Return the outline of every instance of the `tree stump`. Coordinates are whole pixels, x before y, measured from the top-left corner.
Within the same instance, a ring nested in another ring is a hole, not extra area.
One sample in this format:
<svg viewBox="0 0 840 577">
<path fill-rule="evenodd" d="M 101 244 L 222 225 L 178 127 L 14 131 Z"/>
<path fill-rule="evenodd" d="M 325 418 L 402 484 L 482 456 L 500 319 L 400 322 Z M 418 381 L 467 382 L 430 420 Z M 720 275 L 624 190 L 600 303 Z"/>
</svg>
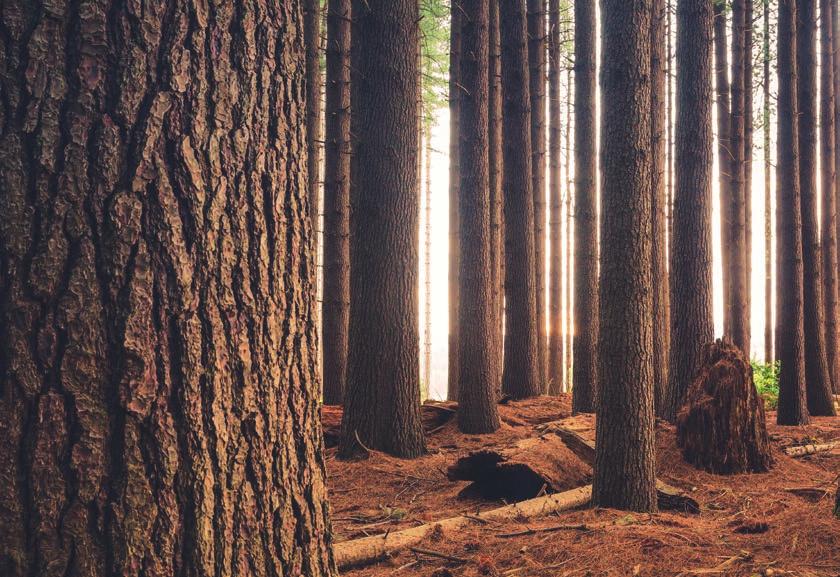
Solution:
<svg viewBox="0 0 840 577">
<path fill-rule="evenodd" d="M 766 472 L 772 465 L 772 457 L 767 433 L 763 403 L 754 386 L 752 369 L 745 355 L 730 343 L 718 340 L 703 347 L 700 372 L 687 392 L 685 404 L 679 412 L 677 419 L 677 442 L 686 461 L 701 469 L 717 474 L 732 474 L 750 472 Z"/>
</svg>

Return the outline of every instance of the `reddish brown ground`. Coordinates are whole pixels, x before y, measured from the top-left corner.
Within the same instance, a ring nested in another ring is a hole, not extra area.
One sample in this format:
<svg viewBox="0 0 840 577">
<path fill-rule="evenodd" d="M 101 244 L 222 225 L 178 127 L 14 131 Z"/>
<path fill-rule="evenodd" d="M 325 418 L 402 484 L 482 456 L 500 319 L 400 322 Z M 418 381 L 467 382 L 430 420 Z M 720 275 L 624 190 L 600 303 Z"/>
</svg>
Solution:
<svg viewBox="0 0 840 577">
<path fill-rule="evenodd" d="M 430 536 L 420 547 L 465 559 L 461 564 L 404 551 L 374 565 L 344 572 L 343 575 L 380 577 L 388 575 L 407 577 L 488 576 L 572 576 L 763 575 L 840 576 L 840 521 L 832 517 L 833 498 L 840 467 L 840 451 L 794 459 L 782 454 L 784 445 L 840 438 L 840 419 L 818 418 L 808 427 L 777 427 L 774 413 L 767 414 L 776 465 L 769 474 L 718 476 L 699 471 L 684 463 L 674 443 L 674 429 L 660 423 L 658 438 L 658 476 L 665 482 L 689 492 L 702 505 L 700 516 L 665 512 L 654 515 L 587 509 L 501 524 L 476 524 L 465 531 L 436 538 Z M 413 461 L 396 460 L 374 452 L 367 461 L 349 463 L 335 460 L 335 449 L 329 449 L 327 461 L 335 538 L 340 541 L 392 531 L 465 513 L 494 508 L 504 503 L 458 498 L 467 483 L 447 481 L 446 470 L 459 456 L 483 446 L 501 446 L 520 438 L 536 435 L 535 425 L 568 417 L 571 411 L 568 397 L 534 399 L 501 406 L 503 427 L 491 436 L 466 436 L 459 433 L 454 419 L 427 436 L 429 455 Z M 590 530 L 538 531 L 559 524 L 586 524 Z M 593 424 L 590 416 L 578 416 L 569 421 L 577 427 Z M 538 530 L 532 534 L 508 538 L 501 535 L 527 529 Z M 749 534 L 740 531 L 754 527 L 765 532 Z"/>
</svg>

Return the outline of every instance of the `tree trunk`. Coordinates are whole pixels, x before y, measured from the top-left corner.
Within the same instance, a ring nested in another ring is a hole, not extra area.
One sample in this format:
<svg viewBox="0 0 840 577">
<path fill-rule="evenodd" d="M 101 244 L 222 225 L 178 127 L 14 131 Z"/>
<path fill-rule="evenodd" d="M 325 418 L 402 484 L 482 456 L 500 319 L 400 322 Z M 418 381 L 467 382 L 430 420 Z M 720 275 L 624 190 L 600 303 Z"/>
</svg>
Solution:
<svg viewBox="0 0 840 577">
<path fill-rule="evenodd" d="M 752 359 L 752 307 L 753 231 L 753 211 L 752 207 L 753 195 L 752 184 L 753 178 L 754 120 L 753 67 L 753 25 L 754 11 L 753 0 L 745 0 L 746 20 L 745 33 L 744 98 L 745 102 L 744 109 L 744 205 L 745 223 L 744 227 L 745 243 L 745 274 L 745 317 L 747 341 L 746 352 L 748 359 Z"/>
<path fill-rule="evenodd" d="M 494 389 L 499 389 L 501 385 L 503 358 L 504 287 L 503 266 L 504 257 L 502 165 L 503 161 L 502 144 L 502 107 L 499 20 L 499 0 L 490 0 L 489 70 L 489 97 L 488 101 L 489 113 L 489 173 L 491 214 L 491 261 L 493 281 L 494 325 L 491 329 L 493 335 Z"/>
<path fill-rule="evenodd" d="M 665 104 L 665 33 L 666 11 L 665 0 L 652 0 L 651 29 L 651 149 L 652 169 L 651 173 L 652 231 L 652 247 L 653 275 L 656 280 L 653 284 L 653 362 L 655 403 L 658 414 L 662 414 L 667 385 L 669 323 L 667 254 L 665 217 L 666 190 L 665 186 L 666 154 L 665 127 L 664 122 L 666 117 Z"/>
<path fill-rule="evenodd" d="M 546 0 L 527 0 L 528 57 L 529 61 L 529 86 L 531 113 L 532 190 L 534 197 L 534 227 L 537 329 L 538 341 L 538 375 L 543 393 L 548 391 L 547 370 L 547 348 L 546 329 L 547 323 L 546 298 L 546 109 Z"/>
<path fill-rule="evenodd" d="M 321 75 L 320 71 L 321 13 L 319 0 L 303 0 L 304 28 L 304 41 L 306 48 L 306 79 L 307 101 L 306 110 L 308 161 L 308 175 L 309 215 L 313 224 L 313 230 L 318 231 L 320 177 L 319 173 L 320 165 L 321 107 Z"/>
<path fill-rule="evenodd" d="M 798 0 L 797 40 L 797 60 L 798 74 L 797 95 L 799 107 L 799 157 L 803 258 L 803 286 L 806 381 L 808 408 L 811 415 L 835 415 L 831 395 L 832 387 L 825 347 L 824 323 L 825 315 L 822 293 L 822 272 L 817 213 L 816 166 L 817 157 L 816 136 L 816 0 Z"/>
<path fill-rule="evenodd" d="M 820 88 L 820 136 L 822 215 L 821 237 L 823 250 L 822 255 L 823 288 L 825 313 L 825 340 L 829 373 L 832 383 L 836 383 L 840 377 L 840 358 L 838 348 L 838 287 L 838 260 L 837 239 L 835 169 L 835 144 L 834 121 L 835 98 L 834 87 L 834 64 L 833 13 L 831 0 L 820 0 L 821 73 Z"/>
<path fill-rule="evenodd" d="M 781 425 L 801 425 L 809 422 L 805 384 L 804 308 L 803 303 L 802 222 L 800 196 L 797 83 L 797 0 L 779 0 L 778 31 L 778 72 L 779 84 L 778 95 L 777 212 L 776 216 L 777 268 L 776 357 L 780 363 L 777 423 Z"/>
<path fill-rule="evenodd" d="M 582 0 L 574 2 L 575 42 L 575 179 L 575 232 L 574 290 L 573 373 L 573 412 L 595 412 L 597 392 L 597 367 L 596 348 L 598 340 L 598 291 L 599 249 L 597 220 L 598 214 L 598 202 L 596 184 L 596 124 L 595 120 L 596 66 L 595 4 L 594 0 Z"/>
<path fill-rule="evenodd" d="M 837 42 L 840 42 L 840 17 L 838 17 L 838 0 L 830 0 L 830 5 L 832 17 L 832 40 L 833 68 L 834 100 L 833 122 L 835 143 L 834 150 L 834 170 L 835 209 L 840 205 L 840 201 L 837 197 L 840 193 L 840 147 L 837 139 L 840 132 L 840 58 L 835 53 Z M 838 298 L 835 306 L 840 308 L 840 218 L 835 217 L 835 237 L 837 245 L 837 268 L 835 272 L 837 279 L 837 285 Z M 836 359 L 838 375 L 836 379 L 832 379 L 835 394 L 840 394 L 840 358 Z M 835 313 L 837 320 L 837 340 L 840 341 L 840 310 Z M 835 349 L 834 355 L 840 355 Z M 839 342 L 834 346 L 840 346 Z"/>
<path fill-rule="evenodd" d="M 209 17 L 198 2 L 158 10 L 122 2 L 89 3 L 83 9 L 57 2 L 35 10 L 29 2 L 4 3 L 3 110 L 0 119 L 0 205 L 5 216 L 0 227 L 0 365 L 4 374 L 0 391 L 0 571 L 5 576 L 334 575 L 317 402 L 312 229 L 308 215 L 305 52 L 300 2 L 255 2 L 253 11 L 221 10 Z M 128 33 L 142 24 L 143 34 Z"/>
<path fill-rule="evenodd" d="M 460 284 L 459 277 L 460 265 L 459 198 L 460 176 L 459 143 L 459 104 L 462 93 L 459 83 L 461 52 L 461 25 L 462 13 L 460 0 L 451 0 L 450 63 L 449 94 L 450 127 L 449 160 L 449 275 L 448 281 L 449 297 L 448 323 L 449 327 L 448 386 L 447 399 L 458 400 L 458 389 L 460 350 L 458 339 L 460 333 L 459 324 L 460 315 L 459 308 L 460 300 L 459 296 Z"/>
<path fill-rule="evenodd" d="M 525 0 L 506 0 L 499 3 L 503 95 L 504 166 L 505 274 L 506 319 L 504 362 L 502 387 L 505 394 L 515 398 L 523 398 L 539 395 L 542 391 L 538 370 L 538 351 L 534 238 L 534 220 L 531 161 L 529 78 Z"/>
<path fill-rule="evenodd" d="M 770 17 L 769 0 L 764 0 L 763 11 L 763 133 L 764 173 L 764 191 L 765 211 L 764 215 L 765 245 L 764 265 L 765 271 L 765 309 L 764 313 L 765 327 L 764 335 L 765 363 L 774 362 L 773 330 L 773 282 L 772 198 L 772 157 L 770 86 L 771 79 L 770 70 Z"/>
<path fill-rule="evenodd" d="M 560 0 L 550 0 L 549 13 L 549 122 L 550 206 L 550 290 L 549 355 L 548 372 L 549 394 L 556 395 L 563 391 L 564 381 L 563 334 L 563 270 L 562 266 L 563 240 L 562 232 L 563 222 L 562 144 L 562 118 L 561 85 L 562 63 L 560 24 Z"/>
<path fill-rule="evenodd" d="M 731 115 L 730 106 L 730 88 L 728 74 L 729 69 L 726 12 L 726 0 L 712 0 L 714 8 L 715 81 L 717 117 L 717 141 L 721 248 L 723 291 L 724 331 L 725 336 L 732 336 L 732 326 L 731 277 L 732 267 L 731 258 L 732 254 L 731 245 L 731 200 L 732 156 L 730 144 Z"/>
<path fill-rule="evenodd" d="M 421 400 L 429 399 L 431 393 L 432 319 L 431 314 L 432 292 L 431 269 L 432 225 L 432 188 L 431 184 L 432 174 L 431 162 L 432 150 L 431 140 L 432 134 L 432 124 L 430 119 L 426 119 L 423 124 L 424 138 L 424 183 L 425 209 L 424 238 L 424 337 L 423 349 L 424 359 L 423 367 L 424 373 L 421 388 Z"/>
<path fill-rule="evenodd" d="M 628 3 L 624 0 L 601 0 L 603 52 L 602 68 L 602 164 L 603 170 L 602 237 L 603 245 L 600 289 L 599 394 L 592 503 L 596 506 L 652 512 L 657 509 L 655 462 L 652 287 L 652 165 L 650 152 L 651 124 L 651 1 Z"/>
<path fill-rule="evenodd" d="M 745 134 L 746 50 L 746 0 L 732 0 L 732 53 L 733 69 L 731 89 L 730 135 L 729 144 L 731 156 L 729 190 L 729 233 L 728 244 L 723 244 L 722 249 L 729 252 L 729 294 L 730 318 L 729 323 L 732 342 L 748 356 L 750 348 L 749 321 L 749 312 L 747 306 L 747 280 L 746 276 L 747 264 L 746 241 Z"/>
<path fill-rule="evenodd" d="M 459 327 L 460 364 L 458 422 L 461 432 L 473 434 L 494 432 L 499 427 L 493 358 L 494 345 L 492 335 L 494 322 L 492 292 L 492 276 L 490 264 L 490 197 L 489 193 L 488 130 L 489 6 L 488 0 L 476 0 L 463 3 L 461 38 L 463 54 L 461 60 L 460 81 L 463 91 L 460 101 L 460 156 L 462 160 L 460 192 L 460 229 L 462 233 L 460 280 L 460 294 L 462 298 Z"/>
<path fill-rule="evenodd" d="M 712 279 L 712 98 L 711 79 L 713 14 L 708 0 L 681 0 L 677 7 L 677 115 L 675 131 L 675 194 L 673 210 L 673 235 L 670 256 L 671 342 L 668 393 L 662 416 L 672 422 L 682 406 L 687 389 L 699 370 L 702 346 L 714 338 Z"/>
<path fill-rule="evenodd" d="M 565 260 L 566 276 L 566 317 L 564 355 L 565 393 L 573 386 L 573 375 L 570 369 L 573 362 L 573 337 L 575 330 L 575 318 L 573 304 L 573 282 L 572 278 L 574 267 L 572 255 L 573 235 L 573 204 L 572 169 L 572 150 L 571 146 L 573 85 L 572 68 L 567 70 L 566 93 L 566 120 L 564 140 L 565 144 L 566 173 L 565 190 L 566 225 L 566 256 Z"/>
<path fill-rule="evenodd" d="M 419 408 L 418 269 L 418 237 L 419 213 L 417 181 L 417 81 L 418 6 L 415 0 L 353 0 L 351 67 L 351 133 L 354 137 L 351 164 L 351 203 L 355 215 L 351 220 L 351 279 L 350 340 L 340 456 L 352 457 L 369 448 L 401 457 L 416 457 L 425 451 Z"/>
<path fill-rule="evenodd" d="M 322 326 L 322 360 L 323 402 L 328 405 L 341 404 L 347 368 L 348 332 L 350 293 L 349 247 L 350 159 L 350 20 L 351 0 L 329 0 L 327 18 L 325 133 L 324 218 Z"/>
</svg>

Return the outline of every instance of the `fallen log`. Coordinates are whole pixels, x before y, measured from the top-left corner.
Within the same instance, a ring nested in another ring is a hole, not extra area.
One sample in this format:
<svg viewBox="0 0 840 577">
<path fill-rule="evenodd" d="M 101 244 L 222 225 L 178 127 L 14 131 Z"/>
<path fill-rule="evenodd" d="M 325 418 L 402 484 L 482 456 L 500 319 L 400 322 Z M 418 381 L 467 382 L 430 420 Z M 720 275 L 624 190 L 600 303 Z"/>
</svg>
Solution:
<svg viewBox="0 0 840 577">
<path fill-rule="evenodd" d="M 823 452 L 827 452 L 840 447 L 840 440 L 838 440 L 820 444 L 810 444 L 788 447 L 784 449 L 785 454 L 792 457 L 799 457 Z"/>
<path fill-rule="evenodd" d="M 474 517 L 490 522 L 543 516 L 580 507 L 588 504 L 591 498 L 592 485 L 588 485 L 560 493 L 547 495 L 498 508 L 479 514 L 472 514 L 468 516 L 459 516 L 399 531 L 336 543 L 334 553 L 339 569 L 344 569 L 366 565 L 386 557 L 393 552 L 414 546 L 424 541 L 430 533 L 441 534 L 457 531 L 475 522 Z"/>
</svg>

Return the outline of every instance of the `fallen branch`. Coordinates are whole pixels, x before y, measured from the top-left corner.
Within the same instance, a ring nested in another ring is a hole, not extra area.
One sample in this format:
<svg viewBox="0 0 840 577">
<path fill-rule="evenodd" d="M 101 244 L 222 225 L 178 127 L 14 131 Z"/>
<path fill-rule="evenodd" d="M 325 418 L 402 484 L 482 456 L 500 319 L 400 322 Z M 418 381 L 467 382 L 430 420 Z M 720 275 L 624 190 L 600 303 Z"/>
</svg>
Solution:
<svg viewBox="0 0 840 577">
<path fill-rule="evenodd" d="M 788 447 L 784 449 L 785 454 L 792 457 L 797 457 L 830 451 L 836 448 L 840 448 L 840 440 L 837 440 L 822 444 L 809 444 L 798 446 Z"/>
<path fill-rule="evenodd" d="M 475 522 L 471 517 L 477 516 L 487 521 L 495 521 L 544 516 L 552 513 L 564 511 L 587 505 L 591 498 L 592 485 L 582 487 L 561 493 L 548 495 L 509 505 L 488 511 L 480 515 L 459 516 L 403 530 L 337 543 L 334 550 L 336 561 L 340 569 L 344 569 L 369 564 L 385 557 L 392 552 L 414 546 L 422 541 L 433 531 L 457 531 Z"/>
<path fill-rule="evenodd" d="M 508 533 L 497 534 L 496 537 L 503 538 L 508 538 L 529 535 L 546 532 L 551 532 L 568 530 L 577 531 L 591 531 L 590 527 L 584 524 L 563 524 L 561 525 L 557 525 L 533 529 L 532 527 L 524 530 Z"/>
<path fill-rule="evenodd" d="M 417 554 L 432 557 L 438 558 L 461 564 L 465 564 L 469 561 L 467 559 L 450 555 L 437 551 L 413 547 L 410 547 L 409 550 Z"/>
</svg>

